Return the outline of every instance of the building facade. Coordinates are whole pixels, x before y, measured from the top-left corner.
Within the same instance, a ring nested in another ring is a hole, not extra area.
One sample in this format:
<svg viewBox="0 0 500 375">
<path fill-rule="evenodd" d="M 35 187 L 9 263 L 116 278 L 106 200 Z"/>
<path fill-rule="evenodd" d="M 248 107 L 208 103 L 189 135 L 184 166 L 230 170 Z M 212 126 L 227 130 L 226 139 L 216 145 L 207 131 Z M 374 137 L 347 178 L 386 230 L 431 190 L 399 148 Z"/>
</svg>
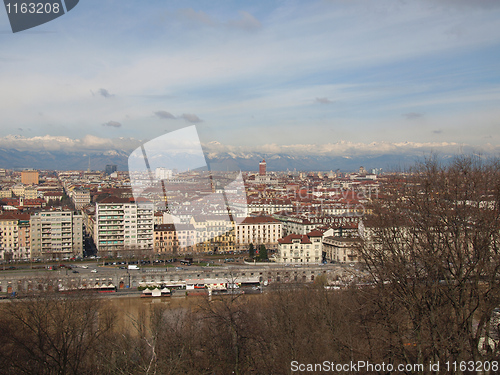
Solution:
<svg viewBox="0 0 500 375">
<path fill-rule="evenodd" d="M 332 261 L 340 263 L 359 262 L 360 258 L 357 249 L 360 244 L 360 239 L 355 237 L 340 237 L 328 236 L 323 239 L 323 249 L 327 261 Z"/>
<path fill-rule="evenodd" d="M 9 260 L 25 260 L 29 259 L 31 254 L 30 249 L 30 218 L 29 214 L 13 214 L 8 213 L 0 215 L 0 260 L 8 261 Z"/>
<path fill-rule="evenodd" d="M 22 184 L 29 185 L 33 185 L 31 184 L 38 185 L 39 183 L 39 172 L 34 170 L 30 170 L 26 171 L 22 171 L 21 174 L 21 180 Z"/>
<path fill-rule="evenodd" d="M 155 225 L 154 232 L 154 250 L 156 254 L 169 254 L 190 253 L 194 251 L 195 240 L 196 238 L 194 225 L 189 224 L 161 224 Z"/>
<path fill-rule="evenodd" d="M 154 212 L 154 207 L 153 203 L 144 200 L 137 203 L 130 198 L 125 198 L 109 197 L 96 204 L 94 235 L 94 241 L 100 254 L 115 256 L 126 250 L 153 250 Z"/>
<path fill-rule="evenodd" d="M 68 210 L 48 210 L 35 213 L 31 215 L 31 246 L 33 258 L 50 259 L 61 259 L 67 257 L 74 257 L 83 255 L 83 218 L 81 214 Z"/>
<path fill-rule="evenodd" d="M 259 175 L 261 176 L 265 176 L 267 172 L 266 169 L 267 169 L 267 165 L 265 159 L 260 162 L 259 165 Z"/>
<path fill-rule="evenodd" d="M 318 264 L 323 261 L 323 256 L 322 241 L 323 233 L 319 231 L 312 231 L 305 235 L 291 234 L 279 240 L 279 247 L 275 259 L 279 263 L 288 263 L 309 264 L 313 263 Z"/>
<path fill-rule="evenodd" d="M 248 217 L 236 226 L 236 242 L 238 250 L 247 250 L 250 244 L 254 244 L 254 246 L 259 247 L 259 245 L 264 245 L 269 249 L 277 249 L 278 245 L 278 241 L 282 236 L 282 225 L 279 220 L 265 216 L 258 217 Z"/>
<path fill-rule="evenodd" d="M 76 188 L 78 189 L 74 189 L 71 193 L 71 198 L 77 210 L 80 210 L 85 207 L 89 205 L 91 201 L 91 197 L 89 189 L 81 188 Z"/>
</svg>

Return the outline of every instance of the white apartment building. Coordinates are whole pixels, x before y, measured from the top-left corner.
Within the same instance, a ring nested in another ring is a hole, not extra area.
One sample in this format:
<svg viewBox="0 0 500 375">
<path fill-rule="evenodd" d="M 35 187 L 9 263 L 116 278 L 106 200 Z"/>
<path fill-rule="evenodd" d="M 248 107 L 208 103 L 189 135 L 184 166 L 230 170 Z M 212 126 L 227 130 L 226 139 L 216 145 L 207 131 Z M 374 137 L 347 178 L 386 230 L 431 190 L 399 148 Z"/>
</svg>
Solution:
<svg viewBox="0 0 500 375">
<path fill-rule="evenodd" d="M 157 167 L 155 170 L 155 177 L 158 181 L 159 180 L 171 179 L 173 175 L 172 170 L 170 169 L 165 168 L 161 167 Z"/>
<path fill-rule="evenodd" d="M 25 186 L 22 184 L 17 184 L 19 185 L 14 185 L 11 189 L 11 197 L 13 193 L 16 197 L 22 197 L 26 199 L 34 199 L 38 198 L 38 191 L 36 187 L 29 186 Z"/>
<path fill-rule="evenodd" d="M 228 215 L 193 215 L 191 218 L 190 223 L 194 226 L 195 230 L 196 240 L 196 244 L 204 243 L 218 237 L 224 236 L 230 232 L 234 229 L 234 222 L 230 221 Z"/>
<path fill-rule="evenodd" d="M 275 258 L 276 262 L 281 263 L 295 263 L 306 264 L 314 263 L 318 264 L 322 262 L 322 241 L 323 233 L 319 231 L 312 231 L 304 235 L 291 234 L 279 240 L 279 244 L 278 251 Z"/>
<path fill-rule="evenodd" d="M 96 204 L 94 235 L 94 240 L 99 252 L 104 255 L 116 255 L 121 251 L 126 250 L 153 249 L 154 213 L 154 206 L 152 202 L 145 200 L 134 201 L 130 198 L 125 198 L 109 197 Z"/>
<path fill-rule="evenodd" d="M 282 236 L 282 225 L 280 221 L 271 217 L 263 216 L 258 217 L 248 217 L 236 226 L 236 242 L 238 250 L 244 250 L 248 249 L 249 244 L 254 244 L 254 246 L 258 247 L 258 245 L 264 245 L 269 249 L 277 249 L 278 245 L 278 241 Z"/>
<path fill-rule="evenodd" d="M 31 215 L 31 240 L 32 258 L 54 259 L 68 257 L 81 256 L 83 252 L 83 219 L 82 214 L 67 210 L 49 210 L 37 212 Z"/>
<path fill-rule="evenodd" d="M 256 199 L 249 203 L 247 207 L 248 212 L 264 212 L 269 215 L 271 215 L 277 212 L 284 211 L 293 211 L 295 206 L 293 204 L 289 199 L 274 199 L 268 198 L 266 199 Z"/>
<path fill-rule="evenodd" d="M 77 210 L 80 210 L 85 207 L 89 205 L 91 201 L 91 198 L 89 189 L 76 188 L 69 194 L 71 194 L 71 198 Z"/>
<path fill-rule="evenodd" d="M 322 226 L 335 227 L 343 227 L 346 231 L 350 231 L 352 226 L 356 228 L 361 218 L 360 216 L 349 214 L 330 216 L 310 216 L 306 214 L 278 213 L 273 216 L 281 222 L 283 226 L 283 235 L 296 234 L 304 235 L 317 228 Z"/>
</svg>

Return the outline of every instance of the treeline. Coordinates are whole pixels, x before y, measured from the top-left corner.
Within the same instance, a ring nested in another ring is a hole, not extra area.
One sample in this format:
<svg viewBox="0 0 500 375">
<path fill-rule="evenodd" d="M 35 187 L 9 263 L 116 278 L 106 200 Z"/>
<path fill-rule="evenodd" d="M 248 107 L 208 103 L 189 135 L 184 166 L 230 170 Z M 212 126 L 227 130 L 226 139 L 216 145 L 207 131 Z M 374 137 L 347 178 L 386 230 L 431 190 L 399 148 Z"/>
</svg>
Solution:
<svg viewBox="0 0 500 375">
<path fill-rule="evenodd" d="M 209 301 L 205 299 L 176 306 L 165 304 L 143 304 L 137 315 L 124 314 L 108 300 L 91 296 L 61 297 L 55 294 L 39 296 L 24 300 L 5 302 L 0 307 L 0 331 L 2 345 L 0 351 L 0 374 L 234 374 L 292 374 L 291 362 L 308 363 L 366 361 L 373 363 L 417 363 L 423 352 L 425 358 L 434 358 L 436 349 L 441 360 L 470 360 L 474 349 L 465 347 L 463 342 L 444 342 L 441 348 L 424 345 L 433 329 L 421 329 L 421 337 L 415 337 L 409 315 L 400 309 L 387 309 L 388 295 L 377 287 L 336 291 L 326 291 L 320 282 L 311 287 L 293 290 L 277 290 L 260 296 L 227 296 Z M 500 359 L 495 349 L 483 352 L 481 359 L 491 361 Z M 446 314 L 439 323 L 446 332 Z M 456 347 L 461 347 L 462 353 L 456 353 Z"/>
</svg>

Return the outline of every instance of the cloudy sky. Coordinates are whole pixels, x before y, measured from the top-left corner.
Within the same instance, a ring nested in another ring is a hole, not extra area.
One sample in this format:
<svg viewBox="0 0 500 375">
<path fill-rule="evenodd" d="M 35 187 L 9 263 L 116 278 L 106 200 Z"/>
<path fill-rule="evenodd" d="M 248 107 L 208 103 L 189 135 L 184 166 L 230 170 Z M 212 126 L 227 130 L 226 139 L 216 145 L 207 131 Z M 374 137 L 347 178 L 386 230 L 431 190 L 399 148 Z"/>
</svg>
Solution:
<svg viewBox="0 0 500 375">
<path fill-rule="evenodd" d="M 71 12 L 47 24 L 13 35 L 5 11 L 0 9 L 0 147 L 106 149 L 114 147 L 132 148 L 141 140 L 153 139 L 173 130 L 196 124 L 202 141 L 213 148 L 326 153 L 347 149 L 386 150 L 404 145 L 404 149 L 424 147 L 458 150 L 464 146 L 490 152 L 500 151 L 500 0 L 420 0 L 242 1 L 82 0 Z"/>
</svg>

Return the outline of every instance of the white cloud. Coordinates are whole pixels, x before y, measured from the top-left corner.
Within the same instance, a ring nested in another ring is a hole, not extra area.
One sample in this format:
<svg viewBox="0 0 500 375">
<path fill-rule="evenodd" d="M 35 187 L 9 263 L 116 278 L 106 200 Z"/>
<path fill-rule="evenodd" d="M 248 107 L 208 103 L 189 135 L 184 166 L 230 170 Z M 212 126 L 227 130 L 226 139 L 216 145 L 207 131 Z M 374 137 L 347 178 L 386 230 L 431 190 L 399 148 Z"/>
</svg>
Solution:
<svg viewBox="0 0 500 375">
<path fill-rule="evenodd" d="M 473 151 L 483 152 L 487 154 L 500 154 L 500 145 L 488 143 L 480 147 L 454 142 L 374 142 L 368 143 L 343 141 L 333 143 L 319 144 L 297 144 L 281 145 L 273 143 L 251 146 L 241 146 L 227 145 L 216 142 L 209 142 L 202 145 L 204 150 L 210 157 L 222 153 L 228 153 L 233 156 L 245 157 L 246 155 L 254 153 L 296 155 L 335 156 L 349 156 L 393 154 L 412 155 L 431 152 L 454 153 Z M 77 152 L 120 150 L 130 152 L 140 146 L 143 142 L 137 139 L 129 138 L 104 138 L 89 134 L 83 137 L 75 139 L 63 136 L 44 136 L 26 137 L 18 135 L 10 135 L 0 138 L 0 148 L 36 151 L 60 151 Z M 167 149 L 172 150 L 178 149 L 185 150 L 197 146 L 191 141 L 182 140 L 168 145 Z M 157 138 L 163 142 L 169 139 L 168 135 Z"/>
<path fill-rule="evenodd" d="M 129 151 L 139 146 L 141 141 L 130 138 L 103 138 L 91 135 L 87 135 L 80 139 L 73 139 L 69 137 L 61 136 L 50 136 L 50 135 L 30 137 L 25 137 L 17 135 L 9 135 L 4 137 L 0 137 L 0 147 L 6 149 L 16 149 L 20 151 L 26 150 L 35 151 L 67 151 L 71 152 L 84 151 L 92 151 L 121 150 Z"/>
<path fill-rule="evenodd" d="M 239 147 L 223 145 L 217 142 L 211 142 L 204 145 L 210 156 L 225 152 L 235 155 L 241 155 L 254 152 L 269 154 L 340 156 L 374 155 L 389 154 L 414 154 L 424 152 L 439 152 L 456 153 L 463 151 L 477 149 L 469 145 L 452 142 L 377 142 L 366 143 L 343 141 L 333 143 L 329 143 L 320 145 L 316 144 L 298 144 L 286 145 L 268 144 L 252 147 Z M 500 145 L 492 145 L 490 144 L 482 148 L 485 152 L 492 153 L 500 152 Z"/>
</svg>

